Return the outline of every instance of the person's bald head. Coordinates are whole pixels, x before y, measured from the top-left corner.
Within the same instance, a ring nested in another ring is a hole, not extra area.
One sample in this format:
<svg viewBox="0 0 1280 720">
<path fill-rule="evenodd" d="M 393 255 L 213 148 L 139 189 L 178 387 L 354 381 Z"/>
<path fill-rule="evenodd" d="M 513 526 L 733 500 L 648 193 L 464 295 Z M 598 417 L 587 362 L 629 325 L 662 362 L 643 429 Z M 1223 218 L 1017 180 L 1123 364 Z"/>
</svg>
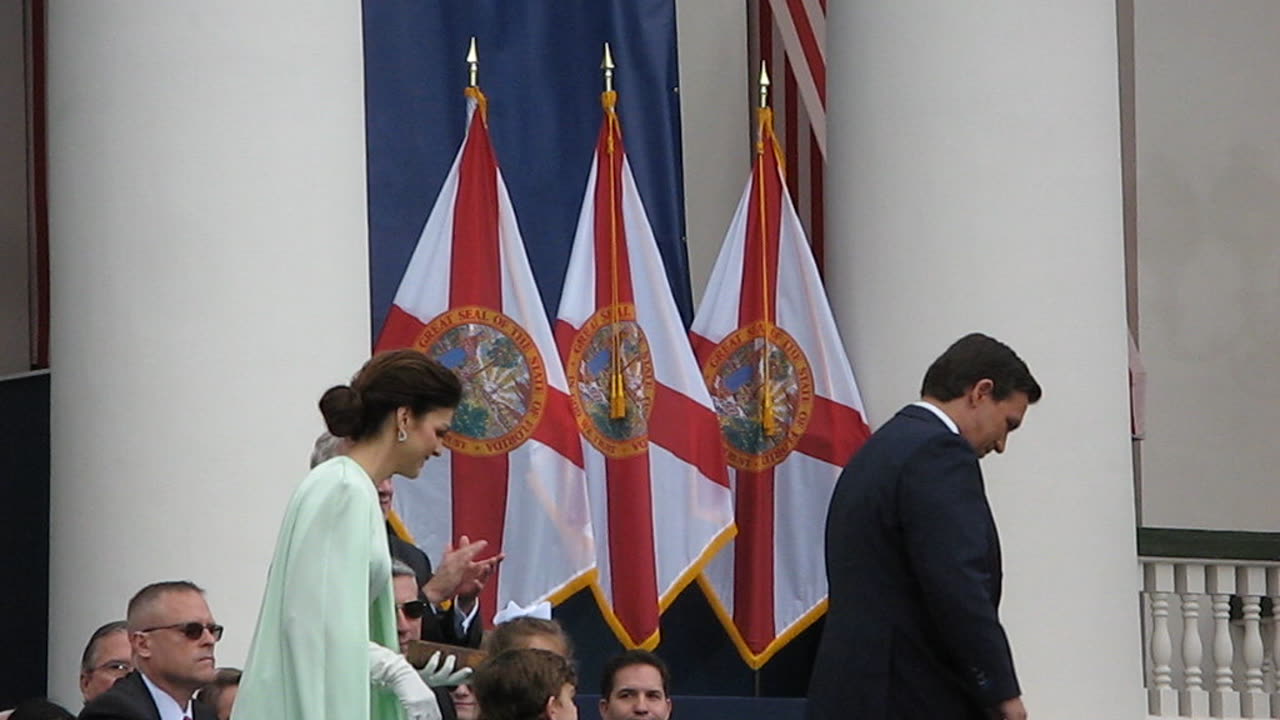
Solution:
<svg viewBox="0 0 1280 720">
<path fill-rule="evenodd" d="M 190 581 L 165 581 L 151 584 L 145 587 L 133 596 L 128 605 L 125 622 L 130 633 L 139 632 L 153 625 L 165 616 L 164 600 L 170 593 L 195 593 L 203 596 L 205 590 Z"/>
</svg>

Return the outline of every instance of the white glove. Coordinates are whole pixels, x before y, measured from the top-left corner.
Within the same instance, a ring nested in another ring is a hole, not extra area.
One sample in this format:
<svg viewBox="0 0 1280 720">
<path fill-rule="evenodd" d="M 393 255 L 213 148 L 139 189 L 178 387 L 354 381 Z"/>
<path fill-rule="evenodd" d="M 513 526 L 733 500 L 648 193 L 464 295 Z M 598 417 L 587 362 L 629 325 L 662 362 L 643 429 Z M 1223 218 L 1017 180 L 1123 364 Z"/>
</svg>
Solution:
<svg viewBox="0 0 1280 720">
<path fill-rule="evenodd" d="M 464 667 L 454 672 L 456 656 L 451 654 L 441 662 L 441 653 L 436 650 L 422 669 L 418 672 L 424 682 L 431 687 L 452 687 L 462 684 L 473 672 L 472 668 Z"/>
<path fill-rule="evenodd" d="M 392 650 L 370 641 L 368 647 L 371 684 L 391 690 L 405 708 L 407 720 L 441 720 L 442 716 L 436 696 L 414 669 L 403 656 Z"/>
</svg>

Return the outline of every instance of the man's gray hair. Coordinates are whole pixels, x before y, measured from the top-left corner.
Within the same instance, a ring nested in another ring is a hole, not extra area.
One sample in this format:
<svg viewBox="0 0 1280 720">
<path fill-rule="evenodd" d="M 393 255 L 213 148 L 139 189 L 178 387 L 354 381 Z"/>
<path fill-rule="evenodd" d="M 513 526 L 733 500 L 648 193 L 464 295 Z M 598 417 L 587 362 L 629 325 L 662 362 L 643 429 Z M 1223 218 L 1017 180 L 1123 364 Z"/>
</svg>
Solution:
<svg viewBox="0 0 1280 720">
<path fill-rule="evenodd" d="M 392 576 L 397 577 L 408 576 L 416 578 L 416 572 L 406 563 L 399 559 L 393 559 L 392 564 Z"/>
<path fill-rule="evenodd" d="M 348 441 L 343 438 L 337 437 L 326 431 L 316 439 L 310 459 L 310 467 L 314 468 L 323 462 L 343 454 L 347 450 Z"/>
</svg>

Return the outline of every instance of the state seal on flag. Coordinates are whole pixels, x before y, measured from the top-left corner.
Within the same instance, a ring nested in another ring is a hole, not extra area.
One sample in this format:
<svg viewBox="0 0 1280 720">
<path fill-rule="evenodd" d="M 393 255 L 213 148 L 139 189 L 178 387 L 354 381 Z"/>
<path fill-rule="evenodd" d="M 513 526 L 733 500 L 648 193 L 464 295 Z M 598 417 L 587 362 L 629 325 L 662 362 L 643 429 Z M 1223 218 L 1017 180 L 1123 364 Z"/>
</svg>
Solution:
<svg viewBox="0 0 1280 720">
<path fill-rule="evenodd" d="M 646 336 L 636 321 L 635 306 L 628 302 L 601 308 L 589 318 L 573 338 L 566 368 L 573 412 L 583 434 L 592 445 L 610 458 L 624 458 L 643 453 L 648 448 L 648 423 L 653 404 L 655 388 L 652 358 Z"/>
<path fill-rule="evenodd" d="M 720 422 L 727 459 L 732 468 L 747 471 L 761 471 L 772 467 L 783 461 L 803 436 L 811 419 L 814 396 L 814 386 L 811 368 L 800 346 L 792 336 L 774 324 L 768 324 L 767 343 L 764 320 L 740 328 L 724 338 L 707 357 L 702 371 Z M 773 428 L 765 428 L 766 394 Z"/>
<path fill-rule="evenodd" d="M 475 456 L 490 456 L 508 453 L 522 444 L 538 425 L 546 406 L 548 387 L 546 368 L 532 337 L 513 319 L 494 309 L 476 306 L 463 306 L 442 313 L 426 325 L 412 346 L 454 371 L 462 382 L 463 394 L 444 444 L 453 451 Z"/>
</svg>

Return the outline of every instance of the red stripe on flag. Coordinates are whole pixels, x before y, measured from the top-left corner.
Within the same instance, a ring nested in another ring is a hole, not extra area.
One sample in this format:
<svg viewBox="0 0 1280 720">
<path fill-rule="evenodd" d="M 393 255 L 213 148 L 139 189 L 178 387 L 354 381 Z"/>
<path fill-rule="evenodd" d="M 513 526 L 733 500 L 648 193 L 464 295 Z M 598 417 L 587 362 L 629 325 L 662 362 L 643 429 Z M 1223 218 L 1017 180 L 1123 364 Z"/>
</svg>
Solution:
<svg viewBox="0 0 1280 720">
<path fill-rule="evenodd" d="M 612 575 L 612 608 L 635 646 L 639 646 L 658 632 L 658 599 L 649 455 L 645 453 L 622 459 L 606 458 L 606 471 L 610 564 Z"/>
<path fill-rule="evenodd" d="M 696 402 L 684 394 L 661 383 L 655 383 L 654 401 L 648 428 L 650 442 L 660 446 L 684 462 L 694 466 L 704 476 L 725 487 L 729 486 L 721 445 L 721 439 L 718 416 L 712 410 Z"/>
<path fill-rule="evenodd" d="M 701 367 L 714 349 L 718 344 L 694 332 L 690 332 L 689 337 L 695 355 Z"/>
<path fill-rule="evenodd" d="M 759 23 L 757 28 L 761 58 L 769 67 L 770 77 L 776 77 L 778 69 L 773 66 L 773 51 L 772 47 L 773 25 L 773 20 L 768 0 L 759 0 L 758 4 L 759 14 Z"/>
<path fill-rule="evenodd" d="M 825 227 L 823 190 L 825 161 L 818 149 L 816 137 L 810 129 L 810 151 L 811 155 L 810 170 L 810 201 L 811 205 L 810 230 L 810 244 L 820 278 L 825 278 Z"/>
<path fill-rule="evenodd" d="M 815 396 L 808 430 L 799 440 L 795 451 L 843 468 L 871 434 L 862 415 L 855 409 L 820 396 Z"/>
<path fill-rule="evenodd" d="M 775 637 L 773 592 L 774 586 L 773 546 L 774 530 L 774 474 L 772 468 L 758 472 L 738 471 L 735 498 L 735 516 L 740 531 L 735 540 L 734 553 L 734 621 L 748 647 L 755 653 L 762 652 Z"/>
<path fill-rule="evenodd" d="M 798 152 L 799 124 L 799 106 L 800 102 L 792 60 L 788 57 L 785 63 L 785 71 L 784 75 L 785 89 L 784 105 L 785 165 L 788 189 L 794 205 L 798 205 Z"/>
<path fill-rule="evenodd" d="M 817 39 L 802 0 L 787 0 L 787 5 L 803 51 L 805 62 L 816 86 L 821 103 L 825 108 L 825 64 L 818 47 Z"/>
<path fill-rule="evenodd" d="M 547 445 L 579 467 L 584 467 L 584 461 L 581 440 L 573 414 L 569 395 L 554 388 L 548 388 L 544 413 L 538 425 L 533 431 L 531 438 Z"/>
<path fill-rule="evenodd" d="M 473 112 L 460 165 L 458 191 L 454 209 L 453 245 L 450 275 L 450 307 L 477 305 L 502 311 L 496 162 L 481 107 Z M 452 452 L 453 536 L 488 540 L 487 554 L 500 553 L 504 534 L 509 466 L 506 454 L 482 457 Z M 497 582 L 488 582 L 480 600 L 488 608 L 496 607 Z"/>
<path fill-rule="evenodd" d="M 496 163 L 481 109 L 476 109 L 473 114 L 460 166 L 458 192 L 455 202 L 449 306 L 453 308 L 466 305 L 478 305 L 502 311 Z"/>
<path fill-rule="evenodd" d="M 735 492 L 735 518 L 739 531 L 734 548 L 734 621 L 751 652 L 761 652 L 775 638 L 773 593 L 774 579 L 773 556 L 774 532 L 773 488 L 774 474 L 771 469 L 759 472 L 738 471 Z M 757 155 L 750 184 L 739 316 L 739 327 L 761 320 L 775 321 L 782 194 L 783 190 L 771 130 L 764 128 L 764 152 Z M 786 99 L 788 111 L 788 137 L 793 126 L 791 111 L 794 107 L 794 81 L 789 81 Z"/>
<path fill-rule="evenodd" d="M 749 198 L 739 315 L 739 326 L 743 327 L 760 320 L 775 322 L 779 247 L 781 188 L 776 156 L 770 137 L 766 134 L 763 153 L 758 154 L 754 165 Z M 761 185 L 763 179 L 764 208 L 761 207 Z M 761 227 L 762 212 L 765 225 Z"/>
<path fill-rule="evenodd" d="M 648 452 L 626 458 L 605 458 L 610 560 L 613 610 L 634 645 L 642 645 L 659 631 L 659 615 L 650 466 Z M 597 174 L 594 194 L 595 302 L 596 309 L 633 301 L 632 282 L 622 209 L 622 172 L 624 153 L 620 128 L 615 115 L 606 110 L 596 150 Z"/>
<path fill-rule="evenodd" d="M 426 325 L 420 320 L 393 303 L 390 309 L 378 339 L 375 345 L 375 354 L 388 350 L 409 347 L 415 342 Z"/>
<path fill-rule="evenodd" d="M 567 373 L 569 368 L 569 359 L 573 338 L 579 330 L 566 321 L 558 318 L 554 321 L 553 332 L 556 346 L 560 354 L 560 360 Z M 572 387 L 569 392 L 572 393 Z"/>
<path fill-rule="evenodd" d="M 607 307 L 616 303 L 632 303 L 633 298 L 625 229 L 622 211 L 622 169 L 624 153 L 620 129 L 616 124 L 611 125 L 610 118 L 607 112 L 597 145 L 597 180 L 595 190 L 595 215 L 596 309 Z M 612 153 L 609 147 L 612 140 Z"/>
</svg>

